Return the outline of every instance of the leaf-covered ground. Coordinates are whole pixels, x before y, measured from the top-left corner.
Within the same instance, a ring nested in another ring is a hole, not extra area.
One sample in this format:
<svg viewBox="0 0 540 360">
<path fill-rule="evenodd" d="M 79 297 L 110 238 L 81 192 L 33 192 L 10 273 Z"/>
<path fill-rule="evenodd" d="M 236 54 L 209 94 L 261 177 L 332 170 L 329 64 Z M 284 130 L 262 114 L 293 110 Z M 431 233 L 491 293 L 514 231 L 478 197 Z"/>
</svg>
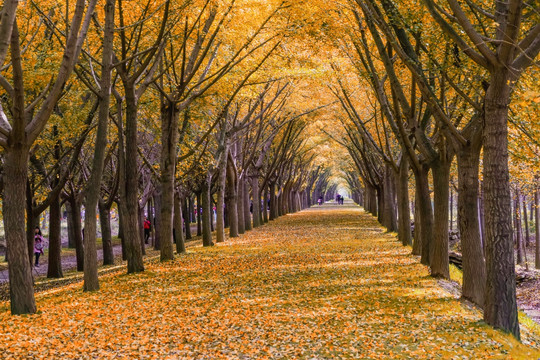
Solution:
<svg viewBox="0 0 540 360">
<path fill-rule="evenodd" d="M 540 352 L 532 340 L 527 339 L 528 345 L 520 344 L 509 336 L 483 325 L 479 311 L 466 308 L 428 276 L 427 270 L 389 234 L 385 234 L 372 217 L 365 214 L 359 208 L 345 207 L 340 209 L 322 207 L 287 216 L 222 245 L 211 248 L 193 248 L 172 263 L 148 265 L 146 273 L 135 275 L 113 275 L 102 278 L 102 291 L 90 294 L 82 293 L 80 283 L 37 295 L 39 314 L 30 316 L 9 316 L 7 303 L 0 303 L 0 358 L 122 358 L 197 358 L 201 359 L 232 358 L 371 358 L 375 359 L 400 358 L 493 358 L 538 359 Z"/>
</svg>

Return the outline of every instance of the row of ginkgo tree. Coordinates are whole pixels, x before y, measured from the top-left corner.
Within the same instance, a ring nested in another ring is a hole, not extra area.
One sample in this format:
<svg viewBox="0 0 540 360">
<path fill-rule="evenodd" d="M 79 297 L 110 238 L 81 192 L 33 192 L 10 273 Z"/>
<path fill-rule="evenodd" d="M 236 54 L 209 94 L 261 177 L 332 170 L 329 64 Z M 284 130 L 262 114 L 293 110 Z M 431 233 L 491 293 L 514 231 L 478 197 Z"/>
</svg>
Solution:
<svg viewBox="0 0 540 360">
<path fill-rule="evenodd" d="M 457 159 L 458 191 L 458 224 L 463 255 L 463 297 L 483 307 L 485 322 L 520 337 L 517 308 L 511 202 L 508 162 L 508 116 L 512 93 L 522 74 L 536 59 L 540 50 L 540 27 L 534 19 L 534 9 L 522 5 L 521 1 L 493 2 L 484 9 L 480 5 L 463 7 L 461 3 L 453 0 L 443 4 L 430 0 L 425 0 L 421 8 L 412 8 L 405 3 L 382 0 L 354 0 L 346 14 L 351 30 L 346 38 L 341 39 L 341 48 L 350 62 L 350 66 L 334 64 L 336 81 L 331 90 L 342 105 L 344 116 L 342 121 L 347 137 L 342 143 L 349 151 L 365 187 L 365 206 L 391 231 L 397 230 L 403 244 L 411 244 L 410 224 L 409 171 L 414 175 L 414 234 L 413 253 L 421 256 L 421 262 L 429 266 L 433 277 L 449 278 L 448 240 L 449 184 L 452 162 Z M 478 208 L 480 168 L 484 203 L 483 238 Z M 356 72 L 360 81 L 352 80 L 348 71 Z M 367 90 L 358 95 L 357 86 Z M 493 20 L 497 26 L 488 26 Z"/>
</svg>

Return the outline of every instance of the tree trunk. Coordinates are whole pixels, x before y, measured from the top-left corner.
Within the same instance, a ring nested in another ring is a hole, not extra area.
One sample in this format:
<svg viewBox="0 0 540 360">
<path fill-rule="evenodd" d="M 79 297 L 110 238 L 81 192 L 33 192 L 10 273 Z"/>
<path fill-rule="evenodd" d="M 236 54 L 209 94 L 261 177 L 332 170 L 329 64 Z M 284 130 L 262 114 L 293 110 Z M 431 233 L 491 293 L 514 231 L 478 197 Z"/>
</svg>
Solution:
<svg viewBox="0 0 540 360">
<path fill-rule="evenodd" d="M 154 211 L 153 201 L 152 197 L 150 197 L 147 202 L 147 216 L 150 222 L 150 232 L 149 236 L 151 239 L 150 243 L 153 247 L 155 244 L 155 228 L 154 224 L 156 219 Z M 145 241 L 145 245 L 149 242 Z M 143 224 L 144 226 L 144 221 Z"/>
<path fill-rule="evenodd" d="M 525 246 L 528 248 L 530 245 L 530 238 L 529 221 L 527 211 L 527 199 L 525 195 L 523 197 L 523 217 L 525 228 Z"/>
<path fill-rule="evenodd" d="M 212 246 L 211 223 L 212 210 L 211 195 L 211 176 L 209 172 L 205 178 L 202 188 L 202 230 L 203 246 Z"/>
<path fill-rule="evenodd" d="M 34 214 L 32 195 L 29 183 L 27 181 L 26 198 L 26 240 L 28 249 L 29 259 L 29 263 L 33 266 L 34 247 L 35 227 L 40 227 L 39 220 L 40 214 Z"/>
<path fill-rule="evenodd" d="M 120 206 L 117 202 L 119 217 L 118 216 L 119 222 L 119 226 L 118 237 L 119 237 L 121 241 L 122 253 L 122 260 L 125 261 L 127 260 L 127 247 L 125 239 L 124 228 L 125 226 L 123 220 L 122 214 L 120 210 Z"/>
<path fill-rule="evenodd" d="M 66 201 L 65 203 L 67 215 L 67 220 L 68 242 L 68 248 L 73 249 L 75 248 L 75 236 L 74 221 L 73 219 L 71 205 L 69 201 Z"/>
<path fill-rule="evenodd" d="M 540 270 L 540 189 L 537 184 L 534 197 L 535 199 L 535 238 L 536 242 L 535 247 L 535 268 Z"/>
<path fill-rule="evenodd" d="M 16 143 L 14 146 L 6 150 L 4 154 L 4 182 L 3 215 L 4 226 L 7 248 L 9 252 L 9 260 L 8 265 L 9 273 L 11 314 L 27 314 L 36 312 L 33 282 L 26 238 L 25 219 L 25 207 L 20 205 L 21 199 L 25 199 L 26 190 L 28 155 L 28 148 Z"/>
<path fill-rule="evenodd" d="M 192 239 L 191 226 L 191 216 L 193 212 L 193 206 L 189 207 L 192 202 L 189 198 L 184 198 L 183 203 L 183 209 L 185 233 L 185 237 L 187 241 L 188 240 Z"/>
<path fill-rule="evenodd" d="M 482 182 L 480 182 L 480 188 L 478 200 L 478 214 L 480 229 L 480 235 L 482 244 L 482 248 L 485 255 L 486 248 L 485 229 L 485 219 L 484 194 Z"/>
<path fill-rule="evenodd" d="M 269 219 L 274 221 L 277 217 L 277 205 L 276 190 L 276 186 L 275 182 L 271 182 L 273 183 L 270 183 L 270 214 Z"/>
<path fill-rule="evenodd" d="M 433 237 L 433 211 L 429 189 L 428 175 L 429 169 L 424 167 L 419 171 L 415 171 L 415 182 L 417 189 L 417 195 L 418 193 L 417 201 L 419 208 L 419 214 L 421 227 L 420 228 L 419 235 L 421 239 L 422 248 L 421 255 L 421 263 L 425 265 L 431 265 L 431 257 L 430 259 L 431 250 L 430 250 Z M 416 224 L 415 226 L 415 234 L 416 232 Z"/>
<path fill-rule="evenodd" d="M 259 227 L 261 225 L 260 220 L 260 198 L 259 181 L 259 177 L 256 175 L 250 178 L 252 186 L 252 201 L 253 207 L 252 205 L 253 211 L 253 228 Z"/>
<path fill-rule="evenodd" d="M 239 236 L 239 218 L 238 201 L 237 190 L 236 171 L 233 164 L 231 156 L 228 156 L 226 176 L 227 207 L 227 211 L 229 220 L 229 236 L 232 238 Z"/>
<path fill-rule="evenodd" d="M 146 255 L 146 248 L 144 238 L 144 223 L 145 219 L 144 210 L 144 205 L 138 207 L 138 229 L 140 242 L 141 252 L 143 256 Z"/>
<path fill-rule="evenodd" d="M 49 209 L 49 248 L 48 261 L 47 278 L 62 278 L 63 276 L 61 260 L 61 208 L 59 196 L 52 200 Z"/>
<path fill-rule="evenodd" d="M 263 201 L 263 221 L 264 223 L 268 223 L 269 219 L 268 212 L 268 203 L 269 195 L 268 186 L 265 186 L 264 190 Z"/>
<path fill-rule="evenodd" d="M 181 201 L 180 195 L 176 192 L 174 196 L 174 225 L 173 229 L 175 237 L 176 243 L 176 250 L 177 254 L 181 254 L 186 252 L 184 235 L 183 228 L 182 199 Z"/>
<path fill-rule="evenodd" d="M 250 207 L 249 184 L 249 180 L 248 182 L 246 176 L 244 176 L 241 181 L 243 193 L 243 198 L 244 202 L 243 206 L 244 210 L 244 227 L 245 231 L 249 231 L 252 229 L 251 216 Z"/>
<path fill-rule="evenodd" d="M 481 139 L 476 140 L 472 140 L 470 145 L 461 147 L 457 154 L 458 170 L 458 197 L 457 202 L 458 210 L 457 214 L 458 228 L 461 240 L 463 277 L 462 296 L 483 308 L 484 303 L 486 272 L 483 250 L 480 231 L 480 223 L 478 214 L 479 178 L 479 165 L 481 145 Z"/>
<path fill-rule="evenodd" d="M 419 198 L 421 195 L 419 191 L 419 187 L 415 185 L 415 191 L 414 214 L 414 238 L 412 254 L 417 256 L 421 256 L 422 252 L 422 247 L 421 226 L 421 218 L 420 213 Z"/>
<path fill-rule="evenodd" d="M 276 200 L 277 205 L 276 212 L 277 212 L 276 217 L 277 218 L 284 215 L 283 210 L 283 199 L 284 195 L 283 194 L 283 190 L 281 189 L 278 193 L 277 198 L 277 202 Z"/>
<path fill-rule="evenodd" d="M 507 125 L 508 109 L 508 101 L 510 93 L 509 82 L 509 75 L 510 69 L 499 68 L 492 72 L 489 88 L 486 93 L 485 100 L 484 156 L 483 160 L 485 195 L 486 268 L 487 272 L 486 294 L 485 298 L 484 319 L 489 325 L 512 333 L 516 338 L 520 338 L 516 296 L 515 268 L 514 261 L 512 235 L 510 186 L 509 182 Z"/>
<path fill-rule="evenodd" d="M 237 177 L 237 184 L 236 188 L 237 192 L 237 196 L 238 200 L 237 199 L 238 217 L 238 233 L 243 235 L 246 231 L 245 226 L 245 211 L 244 207 L 245 203 L 244 198 L 244 187 L 242 179 L 243 178 Z"/>
<path fill-rule="evenodd" d="M 389 164 L 385 164 L 384 178 L 383 191 L 383 214 L 384 212 L 383 221 L 383 226 L 385 226 L 389 232 L 393 232 L 397 231 L 397 221 L 396 210 L 394 204 L 394 194 L 393 187 L 394 183 L 393 171 Z"/>
<path fill-rule="evenodd" d="M 515 193 L 514 212 L 514 225 L 515 223 L 514 232 L 516 241 L 517 255 L 517 264 L 524 265 L 524 252 L 525 250 L 523 242 L 521 216 L 520 212 L 521 208 L 521 193 L 519 189 L 516 189 Z"/>
<path fill-rule="evenodd" d="M 161 186 L 161 194 L 160 233 L 161 237 L 160 242 L 160 257 L 161 261 L 174 260 L 173 243 L 173 216 L 175 204 L 174 193 L 175 170 L 176 170 L 178 138 L 178 109 L 174 103 L 168 101 L 162 106 L 161 113 L 162 113 L 161 120 L 161 136 L 162 142 L 160 168 L 161 172 L 160 180 Z"/>
<path fill-rule="evenodd" d="M 398 217 L 399 221 L 398 228 L 398 237 L 403 246 L 412 245 L 411 231 L 410 210 L 408 186 L 409 162 L 406 154 L 402 154 L 401 160 L 399 165 L 398 180 L 398 187 L 397 191 L 398 199 Z"/>
<path fill-rule="evenodd" d="M 449 229 L 451 233 L 453 230 L 453 226 L 454 208 L 454 196 L 452 188 L 452 186 L 451 185 L 449 191 L 450 196 L 450 200 L 449 211 L 450 211 L 449 218 Z"/>
<path fill-rule="evenodd" d="M 202 236 L 202 192 L 198 192 L 196 196 L 197 196 L 197 212 L 196 216 L 197 220 L 197 236 Z"/>
<path fill-rule="evenodd" d="M 103 259 L 103 265 L 114 265 L 114 255 L 112 241 L 111 221 L 110 208 L 103 201 L 99 201 L 98 206 L 100 221 L 102 243 Z"/>
<path fill-rule="evenodd" d="M 374 216 L 377 216 L 377 193 L 374 187 L 368 184 L 365 185 L 366 189 L 366 204 L 367 202 L 366 210 Z"/>
<path fill-rule="evenodd" d="M 154 250 L 161 250 L 161 244 L 163 236 L 161 232 L 161 215 L 162 211 L 161 194 L 162 194 L 161 187 L 160 183 L 156 188 L 153 198 L 154 207 L 155 213 L 154 221 L 152 225 L 155 231 L 154 234 Z M 171 236 L 172 238 L 172 231 Z"/>
<path fill-rule="evenodd" d="M 85 258 L 84 263 L 84 291 L 95 291 L 99 289 L 96 236 L 97 229 L 96 216 L 96 211 L 100 195 L 102 176 L 107 145 L 110 100 L 113 51 L 115 0 L 106 0 L 105 11 L 106 16 L 105 23 L 103 47 L 103 66 L 100 84 L 101 89 L 99 94 L 100 100 L 96 141 L 94 148 L 94 155 L 92 165 L 92 170 L 85 190 L 85 228 L 84 245 L 85 249 L 84 254 Z"/>
<path fill-rule="evenodd" d="M 126 107 L 125 153 L 124 154 L 125 160 L 121 166 L 123 169 L 123 174 L 120 181 L 120 208 L 123 219 L 128 269 L 128 273 L 143 272 L 144 268 L 139 230 L 139 219 L 138 188 L 139 182 L 137 149 L 138 145 L 137 136 L 138 132 L 137 128 L 138 122 L 137 115 L 138 107 L 134 88 L 132 84 L 124 84 L 125 91 Z"/>
<path fill-rule="evenodd" d="M 450 169 L 451 159 L 438 160 L 433 167 L 434 199 L 434 213 L 438 215 L 434 218 L 433 237 L 433 241 L 430 247 L 430 260 L 431 274 L 433 277 L 449 279 L 449 270 L 448 243 L 449 193 Z"/>
<path fill-rule="evenodd" d="M 220 243 L 225 241 L 225 200 L 226 184 L 228 152 L 229 150 L 228 142 L 225 138 L 217 173 L 218 177 L 216 182 L 217 188 L 216 215 L 216 242 Z"/>
<path fill-rule="evenodd" d="M 70 209 L 71 217 L 73 222 L 74 238 L 76 254 L 77 271 L 84 271 L 84 247 L 82 234 L 81 213 L 81 206 L 79 201 L 75 197 L 71 197 L 67 200 L 70 204 Z"/>
</svg>

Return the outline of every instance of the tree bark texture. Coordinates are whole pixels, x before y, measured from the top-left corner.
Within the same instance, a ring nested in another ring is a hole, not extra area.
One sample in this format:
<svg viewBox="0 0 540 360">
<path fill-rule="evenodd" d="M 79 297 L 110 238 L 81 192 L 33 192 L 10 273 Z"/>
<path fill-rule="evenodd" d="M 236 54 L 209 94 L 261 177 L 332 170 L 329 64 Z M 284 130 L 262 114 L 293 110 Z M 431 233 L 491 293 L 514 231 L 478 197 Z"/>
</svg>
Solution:
<svg viewBox="0 0 540 360">
<path fill-rule="evenodd" d="M 203 210 L 202 203 L 202 192 L 198 192 L 197 195 L 197 206 L 196 208 L 197 212 L 196 216 L 197 220 L 197 236 L 202 236 L 202 208 Z"/>
<path fill-rule="evenodd" d="M 419 209 L 420 225 L 421 223 L 419 234 L 422 246 L 421 257 L 421 263 L 425 265 L 431 265 L 431 260 L 430 256 L 431 252 L 431 244 L 433 240 L 433 210 L 429 191 L 428 172 L 429 171 L 426 167 L 415 173 L 415 185 L 417 188 L 417 192 L 418 196 L 417 199 Z M 415 234 L 416 232 L 416 224 L 415 226 Z"/>
<path fill-rule="evenodd" d="M 159 183 L 155 191 L 153 198 L 154 207 L 155 215 L 154 220 L 152 226 L 154 229 L 154 250 L 161 250 L 162 235 L 161 230 L 161 224 L 162 220 L 161 216 L 162 204 L 162 200 L 161 193 L 162 195 L 161 187 L 161 183 Z M 172 232 L 171 235 L 172 238 Z"/>
<path fill-rule="evenodd" d="M 174 259 L 173 244 L 173 217 L 175 204 L 174 195 L 174 187 L 177 151 L 176 150 L 179 136 L 178 127 L 178 110 L 175 103 L 166 101 L 161 110 L 161 134 L 162 142 L 160 168 L 161 197 L 160 230 L 160 257 L 161 261 L 166 261 Z"/>
<path fill-rule="evenodd" d="M 9 252 L 9 260 L 8 265 L 9 273 L 11 310 L 12 314 L 36 313 L 36 305 L 34 297 L 34 289 L 26 237 L 25 220 L 25 207 L 20 205 L 21 200 L 26 198 L 26 190 L 28 155 L 28 149 L 21 144 L 16 144 L 4 154 L 4 183 L 3 216 L 7 248 Z"/>
<path fill-rule="evenodd" d="M 260 195 L 259 182 L 259 178 L 256 174 L 250 178 L 252 186 L 252 201 L 253 207 L 252 205 L 253 211 L 253 228 L 255 228 L 261 226 L 260 219 L 261 214 L 260 211 Z"/>
<path fill-rule="evenodd" d="M 457 214 L 458 218 L 458 229 L 460 234 L 462 251 L 463 280 L 462 293 L 463 297 L 482 307 L 484 302 L 486 275 L 485 263 L 481 238 L 478 203 L 479 189 L 479 165 L 481 145 L 481 138 L 477 141 L 472 141 L 470 145 L 463 147 L 457 152 L 458 172 L 458 197 L 457 202 L 458 210 Z"/>
<path fill-rule="evenodd" d="M 61 208 L 59 196 L 52 200 L 49 209 L 49 248 L 48 261 L 47 278 L 62 278 L 63 276 L 61 261 Z"/>
<path fill-rule="evenodd" d="M 186 240 L 188 240 L 192 239 L 191 226 L 191 215 L 193 212 L 193 207 L 190 208 L 191 200 L 187 198 L 184 198 L 183 203 L 182 201 L 184 218 L 185 236 Z"/>
<path fill-rule="evenodd" d="M 483 170 L 484 176 L 486 260 L 487 280 L 484 313 L 484 319 L 489 325 L 512 333 L 516 338 L 520 337 L 516 297 L 515 267 L 513 249 L 511 215 L 511 202 L 508 163 L 508 128 L 507 130 L 509 89 L 509 70 L 500 68 L 492 73 L 490 84 L 485 97 L 485 113 Z"/>
<path fill-rule="evenodd" d="M 521 206 L 521 193 L 519 189 L 516 189 L 515 193 L 514 208 L 514 225 L 515 223 L 514 230 L 515 240 L 517 251 L 517 264 L 524 265 L 524 254 L 525 250 L 523 240 L 522 227 L 521 212 L 520 214 Z"/>
<path fill-rule="evenodd" d="M 227 207 L 227 211 L 229 219 L 229 236 L 232 238 L 239 236 L 239 220 L 238 201 L 237 190 L 236 171 L 234 167 L 232 156 L 228 155 L 226 174 L 226 187 Z"/>
<path fill-rule="evenodd" d="M 246 176 L 244 176 L 241 181 L 242 187 L 243 185 L 244 214 L 244 227 L 245 231 L 249 231 L 252 230 L 251 214 L 250 209 L 251 205 L 250 201 L 249 186 L 249 181 L 248 181 Z"/>
<path fill-rule="evenodd" d="M 411 228 L 410 210 L 408 186 L 409 163 L 407 155 L 403 154 L 399 165 L 397 194 L 398 198 L 398 237 L 403 246 L 412 245 Z M 358 201 L 358 197 L 357 199 L 354 201 Z"/>
<path fill-rule="evenodd" d="M 114 257 L 112 241 L 111 220 L 110 208 L 103 201 L 99 201 L 98 204 L 102 242 L 103 260 L 103 265 L 114 265 Z"/>
<path fill-rule="evenodd" d="M 98 117 L 98 125 L 92 165 L 92 170 L 89 180 L 85 189 L 85 228 L 84 245 L 85 249 L 84 254 L 85 258 L 84 263 L 84 283 L 83 287 L 85 291 L 94 291 L 99 289 L 96 237 L 97 230 L 96 215 L 96 211 L 100 195 L 102 176 L 106 151 L 109 115 L 111 88 L 112 62 L 113 54 L 115 0 L 107 0 L 105 7 L 105 23 L 103 49 L 103 66 L 100 84 L 100 105 Z"/>
<path fill-rule="evenodd" d="M 448 279 L 450 278 L 449 272 L 448 241 L 449 194 L 450 166 L 451 162 L 449 158 L 448 160 L 439 160 L 433 167 L 434 199 L 434 212 L 437 216 L 434 218 L 433 235 L 433 241 L 430 247 L 430 259 L 431 275 L 434 277 Z"/>
<path fill-rule="evenodd" d="M 535 209 L 535 238 L 536 242 L 535 247 L 535 268 L 540 270 L 540 189 L 537 184 L 534 197 Z"/>
<path fill-rule="evenodd" d="M 138 203 L 138 183 L 139 183 L 137 146 L 138 142 L 137 137 L 138 120 L 137 111 L 138 109 L 134 86 L 129 86 L 125 89 L 126 99 L 126 118 L 125 141 L 125 150 L 124 175 L 121 181 L 121 196 L 120 207 L 123 219 L 128 269 L 128 273 L 135 273 L 144 271 L 144 268 L 139 230 L 138 212 L 139 208 Z"/>
<path fill-rule="evenodd" d="M 210 173 L 208 173 L 203 183 L 201 196 L 202 200 L 202 230 L 203 246 L 209 246 L 213 245 L 212 241 L 211 226 L 212 209 L 211 196 L 211 177 Z"/>
<path fill-rule="evenodd" d="M 176 250 L 177 254 L 181 254 L 186 252 L 185 243 L 185 239 L 183 229 L 183 221 L 182 204 L 182 200 L 177 191 L 174 196 L 174 231 L 176 242 Z"/>
<path fill-rule="evenodd" d="M 394 197 L 394 181 L 393 170 L 389 164 L 385 164 L 384 178 L 383 191 L 383 210 L 384 214 L 383 219 L 383 226 L 385 226 L 389 232 L 394 232 L 398 230 L 396 210 L 395 206 Z"/>
<path fill-rule="evenodd" d="M 227 140 L 224 140 L 223 148 L 220 157 L 219 165 L 218 167 L 216 183 L 217 187 L 216 217 L 216 242 L 220 243 L 225 241 L 225 199 L 226 185 L 227 167 L 229 146 Z"/>
</svg>

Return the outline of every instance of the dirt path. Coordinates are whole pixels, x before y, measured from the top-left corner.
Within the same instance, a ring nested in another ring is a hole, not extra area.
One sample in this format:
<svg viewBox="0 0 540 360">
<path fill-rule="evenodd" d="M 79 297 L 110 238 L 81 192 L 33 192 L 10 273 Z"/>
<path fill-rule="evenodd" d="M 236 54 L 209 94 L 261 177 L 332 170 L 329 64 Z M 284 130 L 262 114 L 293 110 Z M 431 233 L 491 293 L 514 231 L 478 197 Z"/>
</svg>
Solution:
<svg viewBox="0 0 540 360">
<path fill-rule="evenodd" d="M 375 359 L 494 358 L 537 359 L 540 353 L 533 343 L 538 338 L 523 330 L 523 345 L 509 335 L 492 329 L 481 322 L 481 312 L 465 305 L 450 292 L 444 289 L 393 235 L 385 233 L 375 219 L 356 207 L 339 207 L 323 206 L 281 218 L 242 236 L 210 248 L 192 247 L 187 254 L 165 263 L 148 262 L 145 272 L 138 274 L 111 274 L 100 279 L 100 292 L 83 293 L 78 284 L 38 294 L 36 298 L 40 313 L 34 316 L 9 316 L 7 302 L 0 302 L 0 353 L 7 358 L 31 358 L 38 356 L 53 358 L 194 358 L 217 359 L 302 358 L 310 359 L 361 358 Z"/>
</svg>

